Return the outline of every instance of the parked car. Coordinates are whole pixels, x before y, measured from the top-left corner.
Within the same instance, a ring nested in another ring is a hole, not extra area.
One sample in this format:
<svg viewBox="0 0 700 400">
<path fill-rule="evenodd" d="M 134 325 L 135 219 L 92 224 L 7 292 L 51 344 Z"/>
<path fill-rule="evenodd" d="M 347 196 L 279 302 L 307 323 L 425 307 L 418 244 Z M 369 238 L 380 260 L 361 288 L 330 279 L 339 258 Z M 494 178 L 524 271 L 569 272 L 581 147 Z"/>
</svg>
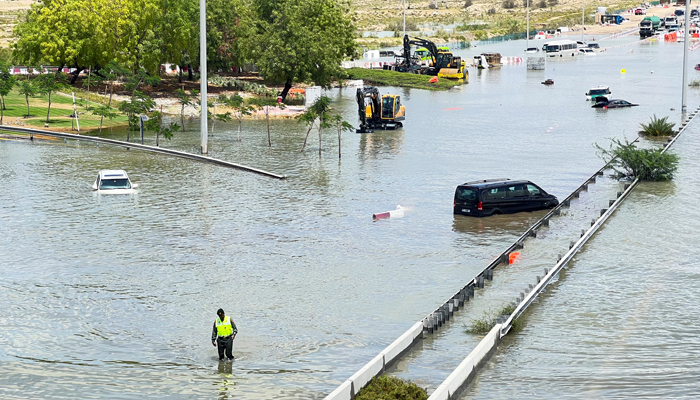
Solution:
<svg viewBox="0 0 700 400">
<path fill-rule="evenodd" d="M 634 12 L 635 15 L 644 15 L 646 14 L 646 10 L 643 8 L 636 8 Z"/>
<path fill-rule="evenodd" d="M 132 184 L 125 170 L 100 170 L 96 179 L 91 188 L 101 194 L 130 194 L 135 192 L 134 189 L 138 188 L 138 184 Z"/>
<path fill-rule="evenodd" d="M 558 199 L 533 183 L 526 180 L 491 179 L 464 183 L 456 188 L 453 204 L 454 214 L 482 217 L 498 214 L 506 214 L 552 208 L 559 204 Z"/>
<path fill-rule="evenodd" d="M 599 49 L 600 47 L 598 43 L 588 43 L 588 48 L 595 49 Z"/>
<path fill-rule="evenodd" d="M 591 106 L 594 108 L 602 108 L 606 109 L 611 108 L 620 108 L 638 106 L 638 104 L 634 104 L 629 102 L 625 100 L 617 99 L 609 99 L 606 97 L 595 97 L 595 103 Z"/>
<path fill-rule="evenodd" d="M 586 56 L 593 56 L 597 55 L 596 53 L 593 49 L 587 48 L 579 48 L 579 53 Z"/>
</svg>

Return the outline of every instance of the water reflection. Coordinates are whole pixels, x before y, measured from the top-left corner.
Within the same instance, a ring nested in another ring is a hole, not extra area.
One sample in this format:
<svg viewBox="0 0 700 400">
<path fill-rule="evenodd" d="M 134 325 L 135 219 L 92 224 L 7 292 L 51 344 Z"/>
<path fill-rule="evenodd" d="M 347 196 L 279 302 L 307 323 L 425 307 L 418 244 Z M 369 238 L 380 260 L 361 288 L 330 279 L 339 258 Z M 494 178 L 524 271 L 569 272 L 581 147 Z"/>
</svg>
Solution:
<svg viewBox="0 0 700 400">
<path fill-rule="evenodd" d="M 392 155 L 396 155 L 400 153 L 404 144 L 404 129 L 400 128 L 395 130 L 378 131 L 368 134 L 362 134 L 360 140 L 360 154 L 363 159 L 369 158 L 374 159 L 386 154 Z"/>
</svg>

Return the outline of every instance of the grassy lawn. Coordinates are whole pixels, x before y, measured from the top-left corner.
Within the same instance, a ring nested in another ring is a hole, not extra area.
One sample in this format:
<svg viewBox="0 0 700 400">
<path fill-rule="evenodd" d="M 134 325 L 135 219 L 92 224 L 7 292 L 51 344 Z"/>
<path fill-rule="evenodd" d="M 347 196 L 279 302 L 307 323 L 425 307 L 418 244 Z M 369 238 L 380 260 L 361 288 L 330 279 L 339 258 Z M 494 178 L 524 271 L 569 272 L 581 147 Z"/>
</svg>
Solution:
<svg viewBox="0 0 700 400">
<path fill-rule="evenodd" d="M 6 108 L 4 112 L 3 126 L 22 125 L 43 128 L 46 121 L 48 102 L 48 96 L 29 97 L 29 117 L 27 117 L 27 104 L 24 96 L 12 91 L 5 99 Z M 49 129 L 64 131 L 70 131 L 76 120 L 70 117 L 73 112 L 72 97 L 54 93 L 52 97 L 51 111 L 49 121 Z M 77 106 L 81 131 L 99 128 L 100 117 L 86 111 L 84 106 Z M 103 122 L 103 128 L 128 125 L 127 116 L 121 115 L 111 120 L 105 118 Z"/>
<path fill-rule="evenodd" d="M 346 70 L 348 75 L 348 79 L 354 80 L 361 79 L 371 84 L 383 86 L 406 87 L 431 90 L 447 90 L 457 85 L 460 85 L 464 82 L 460 80 L 451 80 L 443 78 L 439 78 L 438 82 L 434 83 L 429 82 L 432 76 L 384 70 L 357 68 L 351 68 Z"/>
</svg>

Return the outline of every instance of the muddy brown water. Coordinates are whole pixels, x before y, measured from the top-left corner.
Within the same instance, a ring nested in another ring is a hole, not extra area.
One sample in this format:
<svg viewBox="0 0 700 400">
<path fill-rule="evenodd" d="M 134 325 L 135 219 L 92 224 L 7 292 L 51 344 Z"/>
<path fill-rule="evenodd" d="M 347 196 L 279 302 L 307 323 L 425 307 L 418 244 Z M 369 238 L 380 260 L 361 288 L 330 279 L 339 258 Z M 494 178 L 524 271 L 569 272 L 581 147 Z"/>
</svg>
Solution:
<svg viewBox="0 0 700 400">
<path fill-rule="evenodd" d="M 455 185 L 473 179 L 506 177 L 532 180 L 561 199 L 602 165 L 593 143 L 607 144 L 610 138 L 634 138 L 639 125 L 655 114 L 679 122 L 682 46 L 659 42 L 619 48 L 591 57 L 549 62 L 546 72 L 527 72 L 522 64 L 471 74 L 469 84 L 445 93 L 385 87 L 381 91 L 401 94 L 409 117 L 403 129 L 364 135 L 343 133 L 340 161 L 335 133 L 324 134 L 323 157 L 318 157 L 318 136 L 312 133 L 308 150 L 300 152 L 305 128 L 292 121 L 272 121 L 272 148 L 268 148 L 264 121 L 245 121 L 242 142 L 236 141 L 237 125 L 216 123 L 209 143 L 211 155 L 290 176 L 285 182 L 220 167 L 85 142 L 54 143 L 0 140 L 0 236 L 0 397 L 103 398 L 322 398 L 411 326 L 460 288 L 540 216 L 538 212 L 476 220 L 451 214 Z M 509 336 L 468 394 L 477 397 L 643 397 L 647 395 L 689 397 L 697 391 L 695 323 L 692 315 L 698 264 L 693 256 L 696 172 L 693 128 L 673 149 L 683 157 L 676 181 L 641 185 L 528 314 L 524 332 Z M 508 298 L 492 295 L 408 355 L 391 372 L 432 389 L 450 373 L 479 340 L 462 329 L 482 312 L 500 307 Z M 221 306 L 238 324 L 234 364 L 220 365 L 209 339 L 216 311 Z M 124 168 L 141 187 L 135 196 L 102 196 L 89 190 L 98 169 Z M 641 105 L 632 109 L 594 110 L 583 94 L 596 85 L 609 85 L 614 95 Z M 163 146 L 195 152 L 200 148 L 197 120 Z M 328 92 L 349 121 L 356 122 L 354 91 L 346 89 Z M 536 248 L 521 263 L 534 271 L 551 263 L 559 249 Z M 520 57 L 524 42 L 511 42 L 465 50 L 465 58 L 486 50 Z M 372 214 L 393 209 L 399 204 L 407 210 L 404 218 L 372 222 Z M 494 281 L 520 289 L 520 269 L 502 271 Z M 689 91 L 689 105 L 695 109 L 700 99 L 695 89 Z M 104 136 L 123 139 L 126 133 L 113 131 Z M 637 40 L 631 36 L 608 44 L 617 45 Z M 556 82 L 550 87 L 539 83 L 548 77 Z"/>
</svg>

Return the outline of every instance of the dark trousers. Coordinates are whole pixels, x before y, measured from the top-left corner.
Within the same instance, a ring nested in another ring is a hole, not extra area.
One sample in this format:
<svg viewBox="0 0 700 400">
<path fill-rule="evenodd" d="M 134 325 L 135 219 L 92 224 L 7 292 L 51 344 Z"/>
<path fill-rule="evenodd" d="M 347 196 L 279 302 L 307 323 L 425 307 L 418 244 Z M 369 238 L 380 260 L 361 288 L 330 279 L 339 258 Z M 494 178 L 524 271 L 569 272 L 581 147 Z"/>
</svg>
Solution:
<svg viewBox="0 0 700 400">
<path fill-rule="evenodd" d="M 224 351 L 228 359 L 233 359 L 234 357 L 232 353 L 233 349 L 233 339 L 231 335 L 227 337 L 217 337 L 217 348 L 220 360 L 224 360 Z"/>
</svg>

